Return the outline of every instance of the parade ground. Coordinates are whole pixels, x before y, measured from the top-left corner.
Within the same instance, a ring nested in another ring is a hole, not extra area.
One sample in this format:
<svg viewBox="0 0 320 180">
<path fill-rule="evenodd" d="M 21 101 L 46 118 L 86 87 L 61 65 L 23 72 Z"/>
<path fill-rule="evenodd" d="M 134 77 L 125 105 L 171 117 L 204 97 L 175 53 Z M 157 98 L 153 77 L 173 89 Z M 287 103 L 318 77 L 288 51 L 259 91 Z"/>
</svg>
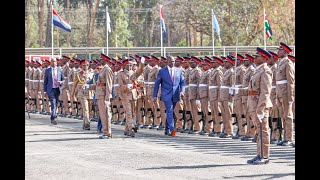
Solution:
<svg viewBox="0 0 320 180">
<path fill-rule="evenodd" d="M 139 179 L 162 179 L 188 180 L 195 179 L 207 180 L 218 179 L 265 179 L 295 179 L 295 148 L 288 146 L 278 146 L 274 144 L 270 144 L 270 163 L 266 165 L 247 165 L 247 160 L 253 158 L 256 154 L 256 144 L 251 142 L 198 135 L 194 135 L 178 133 L 176 137 L 165 136 L 164 131 L 160 131 L 148 129 L 140 129 L 135 138 L 125 137 L 123 133 L 124 126 L 120 125 L 112 125 L 113 139 L 99 139 L 96 129 L 97 123 L 91 121 L 91 131 L 82 130 L 82 120 L 58 117 L 58 125 L 51 125 L 49 115 L 30 114 L 30 120 L 26 114 L 25 123 L 25 180 L 91 180 L 128 179 L 132 180 Z"/>
</svg>

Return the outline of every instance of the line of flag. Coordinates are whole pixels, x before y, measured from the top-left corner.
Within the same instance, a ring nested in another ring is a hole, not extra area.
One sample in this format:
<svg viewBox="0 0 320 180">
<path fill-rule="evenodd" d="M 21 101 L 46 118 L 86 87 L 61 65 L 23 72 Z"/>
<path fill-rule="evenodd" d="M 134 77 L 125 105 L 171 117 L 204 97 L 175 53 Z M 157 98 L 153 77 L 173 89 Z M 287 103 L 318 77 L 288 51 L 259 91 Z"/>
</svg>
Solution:
<svg viewBox="0 0 320 180">
<path fill-rule="evenodd" d="M 220 37 L 220 28 L 218 22 L 214 13 L 212 13 L 212 28 L 215 29 L 218 36 L 219 42 L 223 42 L 222 41 Z"/>
<path fill-rule="evenodd" d="M 162 12 L 163 5 L 160 5 L 160 14 L 161 28 L 163 34 L 163 38 L 166 38 L 166 33 L 167 35 L 165 24 L 163 10 Z"/>
<path fill-rule="evenodd" d="M 58 27 L 69 32 L 71 32 L 71 26 L 64 20 L 60 17 L 54 9 L 52 9 L 52 14 L 53 24 Z"/>
<path fill-rule="evenodd" d="M 265 18 L 264 22 L 265 30 L 266 38 L 272 40 L 272 34 L 273 36 L 272 32 L 271 27 L 268 20 L 267 19 L 266 14 L 264 14 Z"/>
</svg>

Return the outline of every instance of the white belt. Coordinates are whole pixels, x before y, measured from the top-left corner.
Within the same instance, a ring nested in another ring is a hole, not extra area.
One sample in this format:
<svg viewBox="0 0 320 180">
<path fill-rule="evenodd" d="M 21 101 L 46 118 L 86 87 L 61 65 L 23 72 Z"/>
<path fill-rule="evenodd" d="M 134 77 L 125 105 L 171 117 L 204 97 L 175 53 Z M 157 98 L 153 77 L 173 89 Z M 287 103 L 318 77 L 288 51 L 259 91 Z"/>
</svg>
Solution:
<svg viewBox="0 0 320 180">
<path fill-rule="evenodd" d="M 189 84 L 189 87 L 197 87 L 199 85 L 195 84 Z"/>
<path fill-rule="evenodd" d="M 156 83 L 154 82 L 148 82 L 145 84 L 150 85 L 152 85 Z"/>
<path fill-rule="evenodd" d="M 30 80 L 28 81 L 34 82 L 38 82 L 38 80 Z"/>
<path fill-rule="evenodd" d="M 244 87 L 246 88 L 241 88 L 244 89 L 248 89 L 248 87 Z"/>
<path fill-rule="evenodd" d="M 185 85 L 185 88 L 188 88 L 189 86 L 190 85 Z"/>
<path fill-rule="evenodd" d="M 44 82 L 44 80 L 39 80 L 39 82 Z"/>
<path fill-rule="evenodd" d="M 28 80 L 30 79 L 26 79 L 24 80 Z"/>
<path fill-rule="evenodd" d="M 68 82 L 68 85 L 75 83 L 73 82 Z"/>
<path fill-rule="evenodd" d="M 209 89 L 218 88 L 220 86 L 209 86 Z"/>
<path fill-rule="evenodd" d="M 276 88 L 276 86 L 272 86 L 272 88 Z"/>
<path fill-rule="evenodd" d="M 205 84 L 199 84 L 199 87 L 207 87 L 209 85 Z"/>
<path fill-rule="evenodd" d="M 276 83 L 277 85 L 284 84 L 288 82 L 287 80 L 280 80 L 282 81 L 277 81 Z"/>
<path fill-rule="evenodd" d="M 64 77 L 64 79 L 67 79 L 69 77 Z"/>
<path fill-rule="evenodd" d="M 235 85 L 235 88 L 238 88 L 242 86 L 243 85 Z"/>
<path fill-rule="evenodd" d="M 231 87 L 227 86 L 221 86 L 220 89 L 229 89 Z"/>
<path fill-rule="evenodd" d="M 112 86 L 116 87 L 120 85 L 119 84 L 115 84 Z"/>
</svg>

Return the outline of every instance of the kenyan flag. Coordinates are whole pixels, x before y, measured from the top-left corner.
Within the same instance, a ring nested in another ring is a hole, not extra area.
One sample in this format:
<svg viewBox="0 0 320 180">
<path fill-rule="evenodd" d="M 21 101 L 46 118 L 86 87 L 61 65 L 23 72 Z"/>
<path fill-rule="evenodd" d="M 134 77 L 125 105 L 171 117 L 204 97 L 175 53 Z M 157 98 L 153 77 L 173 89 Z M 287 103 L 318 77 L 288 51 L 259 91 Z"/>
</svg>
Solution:
<svg viewBox="0 0 320 180">
<path fill-rule="evenodd" d="M 272 31 L 269 23 L 267 19 L 266 18 L 264 23 L 266 32 L 265 31 L 267 39 L 273 40 L 272 39 Z"/>
</svg>

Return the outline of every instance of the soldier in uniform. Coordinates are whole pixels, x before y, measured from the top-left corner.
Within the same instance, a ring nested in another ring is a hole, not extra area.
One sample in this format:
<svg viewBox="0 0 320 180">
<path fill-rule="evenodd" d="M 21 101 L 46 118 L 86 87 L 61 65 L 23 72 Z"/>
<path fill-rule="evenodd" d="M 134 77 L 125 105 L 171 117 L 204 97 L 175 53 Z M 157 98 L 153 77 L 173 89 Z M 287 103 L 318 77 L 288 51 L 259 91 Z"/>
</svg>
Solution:
<svg viewBox="0 0 320 180">
<path fill-rule="evenodd" d="M 111 112 L 109 108 L 110 108 L 110 99 L 112 98 L 112 94 L 113 80 L 114 74 L 112 70 L 108 64 L 107 65 L 107 61 L 110 61 L 110 58 L 106 55 L 102 53 L 101 52 L 100 59 L 100 64 L 104 66 L 103 67 L 100 72 L 97 79 L 96 84 L 93 84 L 88 87 L 88 89 L 93 90 L 95 90 L 95 97 L 97 101 L 99 112 L 100 117 L 103 131 L 103 134 L 98 137 L 101 139 L 108 139 L 112 137 L 111 126 Z"/>
<path fill-rule="evenodd" d="M 113 83 L 112 94 L 113 96 L 111 101 L 112 105 L 113 112 L 114 114 L 112 119 L 114 124 L 118 123 L 120 124 L 123 120 L 123 118 L 120 119 L 120 99 L 119 92 L 118 75 L 119 71 L 121 70 L 122 64 L 120 61 L 116 61 L 116 62 L 114 66 L 114 72 Z"/>
<path fill-rule="evenodd" d="M 150 67 L 151 65 L 151 70 L 148 75 L 148 77 L 146 93 L 148 100 L 152 107 L 153 117 L 153 125 L 152 127 L 149 123 L 149 129 L 155 129 L 159 128 L 160 122 L 161 122 L 160 119 L 161 118 L 160 113 L 160 109 L 159 100 L 155 102 L 153 100 L 153 95 L 154 85 L 160 68 L 158 65 L 160 61 L 158 58 L 152 55 L 151 54 L 151 59 L 149 62 Z"/>
<path fill-rule="evenodd" d="M 246 132 L 245 136 L 240 139 L 243 141 L 252 141 L 256 133 L 256 128 L 253 123 L 253 122 L 250 118 L 250 114 L 248 111 L 247 105 L 248 93 L 248 88 L 249 82 L 253 73 L 254 73 L 255 69 L 252 64 L 253 64 L 255 58 L 248 54 L 245 54 L 244 63 L 243 65 L 246 67 L 246 71 L 245 71 L 242 83 L 242 87 L 239 91 L 240 96 L 241 94 L 242 106 L 242 114 L 244 115 L 245 119 L 244 123 L 246 124 Z"/>
<path fill-rule="evenodd" d="M 30 64 L 31 70 L 30 68 L 29 76 L 28 80 L 29 78 L 28 90 L 30 97 L 29 103 L 30 107 L 30 111 L 33 112 L 35 112 L 34 105 L 35 107 L 36 99 L 35 94 L 33 88 L 33 74 L 35 70 L 35 61 L 32 60 Z"/>
<path fill-rule="evenodd" d="M 224 132 L 220 134 L 219 138 L 231 138 L 233 133 L 233 131 L 231 115 L 233 112 L 232 96 L 229 94 L 229 90 L 234 82 L 234 70 L 233 68 L 234 64 L 234 60 L 232 56 L 227 56 L 227 57 L 224 61 L 224 67 L 226 70 L 223 75 L 223 79 L 220 87 L 219 96 L 219 100 L 221 103 L 221 111 L 223 120 Z"/>
<path fill-rule="evenodd" d="M 255 56 L 256 56 L 254 61 L 257 67 L 251 78 L 249 82 L 248 91 L 248 111 L 250 114 L 254 124 L 257 128 L 257 156 L 252 159 L 247 161 L 248 164 L 260 165 L 269 163 L 270 143 L 270 134 L 269 127 L 268 123 L 269 111 L 272 106 L 272 103 L 270 97 L 272 86 L 272 71 L 268 66 L 266 62 L 271 56 L 271 54 L 264 50 L 258 47 Z"/>
<path fill-rule="evenodd" d="M 42 70 L 40 84 L 40 88 L 42 96 L 43 102 L 44 115 L 45 114 L 49 115 L 51 114 L 51 110 L 49 104 L 49 99 L 47 95 L 47 94 L 44 93 L 44 78 L 45 72 L 49 65 L 50 65 L 50 61 L 47 59 L 45 60 L 44 61 L 42 65 Z"/>
<path fill-rule="evenodd" d="M 278 119 L 280 114 L 279 109 L 276 102 L 277 99 L 276 94 L 276 78 L 277 62 L 279 58 L 277 54 L 273 52 L 269 51 L 268 52 L 272 55 L 269 59 L 267 63 L 271 70 L 273 75 L 272 82 L 272 88 L 270 98 L 272 103 L 272 107 L 270 111 L 270 115 L 272 126 L 272 130 L 271 128 L 272 133 L 271 134 L 271 138 L 270 143 L 272 144 L 276 144 L 278 140 L 279 136 L 279 130 L 277 127 L 278 123 L 277 125 Z"/>
<path fill-rule="evenodd" d="M 221 65 L 222 69 L 221 69 L 223 73 L 225 73 L 227 69 L 226 69 L 224 65 L 226 64 L 224 62 L 222 66 Z M 226 61 L 226 57 L 222 56 L 221 55 L 221 59 L 223 62 Z"/>
<path fill-rule="evenodd" d="M 223 120 L 221 118 L 221 114 L 219 117 L 219 113 L 221 112 L 219 105 L 218 107 L 219 97 L 219 89 L 221 85 L 223 77 L 222 67 L 221 66 L 223 63 L 221 59 L 219 57 L 213 56 L 212 66 L 213 68 L 209 76 L 209 90 L 208 94 L 210 105 L 211 113 L 213 120 L 213 124 L 214 132 L 210 132 L 209 135 L 211 137 L 216 137 L 220 136 L 222 129 L 221 123 L 219 123 Z"/>
<path fill-rule="evenodd" d="M 68 116 L 69 118 L 76 117 L 77 111 L 76 113 L 77 109 L 77 104 L 76 106 L 77 101 L 75 96 L 71 96 L 71 92 L 73 87 L 74 82 L 73 82 L 75 71 L 76 73 L 76 69 L 74 65 L 76 60 L 75 59 L 71 59 L 69 65 L 70 71 L 68 71 L 68 76 L 67 74 L 68 80 L 68 89 L 70 93 L 70 98 L 71 110 L 71 114 Z"/>
<path fill-rule="evenodd" d="M 292 106 L 293 118 L 293 123 L 295 124 L 295 92 L 294 94 L 294 98 Z M 291 55 L 288 55 L 288 57 L 293 63 L 294 68 L 295 66 L 295 56 Z M 294 147 L 294 143 L 293 141 L 293 145 Z M 294 126 L 295 129 L 295 125 Z"/>
<path fill-rule="evenodd" d="M 179 102 L 177 102 L 175 107 L 174 110 L 174 114 L 176 118 L 176 131 L 179 132 L 182 130 L 183 126 L 183 114 L 178 112 L 182 112 L 184 111 L 183 106 L 184 106 L 182 97 Z M 184 60 L 185 59 L 180 56 L 177 56 L 177 57 L 175 61 L 174 65 L 176 68 L 180 68 L 184 75 L 184 70 L 181 66 L 181 64 Z M 160 107 L 160 109 L 165 108 L 165 107 L 163 102 L 163 107 Z M 164 120 L 165 122 L 165 119 Z"/>
<path fill-rule="evenodd" d="M 212 122 L 208 122 L 211 120 L 211 111 L 209 105 L 209 98 L 208 90 L 209 78 L 211 71 L 211 60 L 208 56 L 207 58 L 204 58 L 201 63 L 202 65 L 203 72 L 201 74 L 199 81 L 198 93 L 199 95 L 202 113 L 203 113 L 203 118 L 204 118 L 202 122 L 203 123 L 203 127 L 205 127 L 204 131 L 200 132 L 201 135 L 207 135 L 212 131 L 213 127 Z"/>
<path fill-rule="evenodd" d="M 181 130 L 180 133 L 186 133 L 190 132 L 192 127 L 192 124 L 191 119 L 192 121 L 191 114 L 191 106 L 189 96 L 189 75 L 192 69 L 189 62 L 192 59 L 189 57 L 184 57 L 184 60 L 182 66 L 184 70 L 183 73 L 184 73 L 185 81 L 185 95 L 183 98 L 182 97 L 184 106 L 183 108 L 185 111 L 185 120 L 186 124 L 185 125 L 185 129 Z M 188 121 L 189 120 L 191 121 Z"/>
<path fill-rule="evenodd" d="M 294 99 L 294 89 L 295 81 L 294 74 L 295 76 L 295 71 L 293 63 L 287 56 L 292 51 L 289 46 L 282 42 L 281 41 L 278 50 L 279 61 L 276 73 L 276 88 L 277 104 L 279 108 L 281 108 L 283 124 L 284 128 L 284 140 L 277 143 L 277 145 L 287 146 L 292 145 L 293 139 L 293 116 L 292 107 Z"/>
<path fill-rule="evenodd" d="M 26 66 L 25 75 L 25 90 L 26 94 L 25 92 L 26 102 L 26 107 L 27 111 L 30 111 L 31 109 L 30 101 L 31 97 L 29 89 L 29 84 L 31 69 L 32 71 L 31 65 L 31 61 L 28 59 L 26 59 L 25 62 L 25 68 Z"/>
<path fill-rule="evenodd" d="M 83 129 L 86 130 L 90 130 L 89 110 L 88 102 L 89 94 L 88 89 L 83 86 L 90 80 L 88 68 L 89 66 L 89 61 L 85 60 L 81 60 L 80 64 L 81 68 L 81 70 L 76 72 L 75 74 L 74 81 L 74 85 L 72 91 L 71 96 L 74 96 L 76 94 L 77 99 L 81 101 L 83 112 Z"/>
<path fill-rule="evenodd" d="M 143 111 L 144 105 L 143 107 L 144 102 L 143 102 L 145 97 L 144 86 L 144 76 L 142 75 L 136 78 L 137 85 L 137 94 L 136 109 L 133 111 L 136 112 L 133 117 L 134 117 L 134 120 L 136 120 L 136 129 L 138 129 L 140 125 L 144 124 L 144 117 L 145 119 L 142 109 Z M 133 70 L 136 71 L 137 69 L 137 64 L 138 66 L 141 62 L 140 61 L 141 58 L 139 58 L 131 57 L 138 63 L 133 65 Z"/>
<path fill-rule="evenodd" d="M 133 115 L 135 108 L 134 109 L 135 102 L 137 98 L 137 93 L 136 88 L 138 88 L 133 85 L 136 84 L 136 80 L 143 72 L 143 70 L 145 58 L 141 58 L 141 63 L 139 64 L 139 68 L 135 71 L 132 70 L 132 65 L 136 63 L 133 58 L 128 58 L 124 57 L 123 59 L 124 59 L 122 63 L 125 65 L 125 69 L 121 72 L 119 73 L 118 78 L 120 94 L 120 97 L 123 103 L 123 106 L 125 110 L 126 116 L 126 123 L 124 131 L 124 135 L 132 137 L 135 137 L 135 133 L 134 128 L 135 130 L 133 119 Z"/>
<path fill-rule="evenodd" d="M 191 111 L 192 121 L 194 126 L 194 130 L 193 131 L 189 131 L 190 134 L 199 134 L 200 132 L 200 118 L 198 114 L 198 112 L 201 112 L 201 109 L 199 93 L 198 88 L 199 82 L 202 72 L 198 66 L 200 64 L 201 60 L 198 58 L 194 56 L 191 56 L 191 61 L 190 65 L 192 69 L 189 75 L 189 98 L 191 107 Z"/>
<path fill-rule="evenodd" d="M 41 60 L 37 60 L 34 65 L 33 80 L 33 84 L 32 86 L 35 99 L 36 110 L 35 112 L 36 114 L 40 114 L 41 110 L 41 105 L 40 101 L 41 97 L 40 85 L 41 73 L 42 72 L 41 68 L 42 64 Z"/>
<path fill-rule="evenodd" d="M 81 60 L 80 58 L 76 58 L 74 64 L 74 68 L 75 68 L 70 78 L 73 78 L 72 81 L 73 82 L 72 87 L 73 88 L 76 76 L 76 74 L 77 72 L 82 70 L 80 66 L 80 62 Z M 75 96 L 77 113 L 77 116 L 73 118 L 75 118 L 82 119 L 83 117 L 83 110 L 82 106 L 81 99 L 79 99 Z M 72 92 L 72 89 L 71 90 Z"/>
<path fill-rule="evenodd" d="M 68 102 L 70 101 L 70 95 L 68 85 L 68 75 L 71 70 L 69 66 L 69 62 L 70 58 L 67 56 L 63 55 L 61 60 L 63 65 L 62 67 L 64 76 L 64 84 L 63 82 L 61 89 L 62 89 L 62 93 L 63 109 L 63 113 L 65 113 L 61 116 L 65 117 L 69 116 L 71 113 L 70 107 Z"/>
<path fill-rule="evenodd" d="M 235 92 L 236 92 L 234 96 L 234 111 L 236 115 L 237 123 L 237 124 L 239 131 L 236 135 L 231 138 L 234 139 L 239 139 L 245 136 L 246 132 L 246 126 L 242 126 L 245 121 L 245 117 L 243 113 L 242 104 L 242 98 L 240 94 L 239 95 L 239 90 L 242 86 L 243 78 L 246 71 L 246 67 L 242 63 L 244 58 L 242 55 L 238 54 L 237 55 L 237 66 L 235 71 L 236 75 L 235 86 Z"/>
</svg>

